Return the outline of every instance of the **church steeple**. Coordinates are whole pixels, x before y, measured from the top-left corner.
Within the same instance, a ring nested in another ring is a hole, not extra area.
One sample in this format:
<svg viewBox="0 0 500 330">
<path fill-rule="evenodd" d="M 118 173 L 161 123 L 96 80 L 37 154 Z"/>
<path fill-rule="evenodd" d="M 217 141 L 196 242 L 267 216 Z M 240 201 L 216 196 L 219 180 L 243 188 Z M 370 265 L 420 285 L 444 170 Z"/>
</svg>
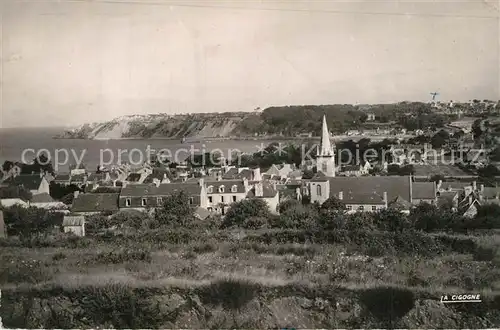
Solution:
<svg viewBox="0 0 500 330">
<path fill-rule="evenodd" d="M 335 177 L 335 162 L 334 151 L 331 144 L 330 139 L 330 134 L 327 126 L 326 117 L 324 114 L 322 122 L 322 128 L 321 141 L 319 146 L 317 150 L 317 160 L 316 164 L 317 166 L 317 170 L 322 172 L 328 177 Z"/>
<path fill-rule="evenodd" d="M 326 115 L 324 115 L 322 121 L 322 129 L 321 140 L 320 145 L 318 149 L 318 155 L 323 156 L 333 156 L 333 152 L 330 140 L 330 134 L 328 130 L 326 119 Z"/>
</svg>

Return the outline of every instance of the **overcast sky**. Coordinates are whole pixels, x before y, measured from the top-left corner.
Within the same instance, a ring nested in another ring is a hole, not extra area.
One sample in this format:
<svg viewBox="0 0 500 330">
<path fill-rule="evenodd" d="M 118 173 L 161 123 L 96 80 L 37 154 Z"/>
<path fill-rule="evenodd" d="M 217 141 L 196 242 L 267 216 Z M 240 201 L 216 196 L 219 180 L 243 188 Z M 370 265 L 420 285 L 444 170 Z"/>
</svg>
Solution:
<svg viewBox="0 0 500 330">
<path fill-rule="evenodd" d="M 349 2 L 327 1 L 200 1 L 119 0 L 101 1 L 1 0 L 2 46 L 2 90 L 0 127 L 73 125 L 91 121 L 100 121 L 127 114 L 244 111 L 271 105 L 392 102 L 408 100 L 429 101 L 431 91 L 439 91 L 441 100 L 499 99 L 499 41 L 498 1 L 363 1 Z"/>
</svg>

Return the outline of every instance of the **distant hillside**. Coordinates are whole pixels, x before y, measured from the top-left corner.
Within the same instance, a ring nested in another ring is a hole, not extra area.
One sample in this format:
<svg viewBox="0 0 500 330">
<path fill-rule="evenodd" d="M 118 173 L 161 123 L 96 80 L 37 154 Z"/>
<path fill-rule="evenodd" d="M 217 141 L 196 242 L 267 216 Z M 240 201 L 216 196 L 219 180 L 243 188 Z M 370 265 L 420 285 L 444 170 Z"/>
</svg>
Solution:
<svg viewBox="0 0 500 330">
<path fill-rule="evenodd" d="M 385 122 L 395 120 L 403 113 L 415 113 L 419 111 L 430 111 L 429 105 L 422 103 L 403 103 L 393 104 L 371 105 L 356 106 L 352 105 L 308 105 L 271 107 L 259 112 L 195 113 L 197 114 L 176 115 L 158 114 L 123 116 L 107 122 L 87 124 L 72 130 L 66 131 L 57 138 L 98 139 L 147 138 L 165 138 L 180 139 L 184 137 L 197 139 L 206 138 L 264 135 L 276 135 L 295 136 L 300 133 L 319 132 L 321 125 L 321 117 L 326 114 L 330 129 L 335 132 L 342 133 L 349 129 L 361 128 L 367 119 L 366 112 L 374 113 L 380 121 Z"/>
</svg>

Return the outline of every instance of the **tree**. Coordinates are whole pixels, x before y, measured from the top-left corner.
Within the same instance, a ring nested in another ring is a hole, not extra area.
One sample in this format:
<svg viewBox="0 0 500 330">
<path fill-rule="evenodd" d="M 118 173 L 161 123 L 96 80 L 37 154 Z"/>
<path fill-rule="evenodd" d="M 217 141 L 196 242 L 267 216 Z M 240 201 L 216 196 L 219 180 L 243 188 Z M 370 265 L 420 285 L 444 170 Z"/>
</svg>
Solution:
<svg viewBox="0 0 500 330">
<path fill-rule="evenodd" d="M 341 200 L 334 196 L 330 197 L 322 204 L 321 205 L 320 210 L 324 211 L 343 212 L 347 209 L 345 204 Z"/>
<path fill-rule="evenodd" d="M 273 225 L 276 227 L 284 228 L 303 229 L 314 229 L 318 221 L 318 213 L 315 207 L 311 205 L 304 205 L 298 204 L 289 208 L 282 213 Z"/>
<path fill-rule="evenodd" d="M 396 209 L 383 209 L 373 214 L 373 220 L 374 224 L 378 229 L 386 231 L 397 232 L 405 230 L 410 228 L 411 224 L 407 216 Z"/>
<path fill-rule="evenodd" d="M 472 228 L 471 229 L 477 228 L 478 229 L 500 229 L 500 205 L 494 204 L 484 204 L 486 205 L 479 206 L 476 214 L 475 221 L 473 221 L 469 224 Z"/>
<path fill-rule="evenodd" d="M 414 229 L 422 230 L 427 232 L 431 232 L 437 230 L 442 230 L 448 227 L 453 221 L 455 215 L 451 212 L 440 208 L 435 205 L 427 203 L 421 203 L 410 211 L 409 220 L 413 225 Z"/>
<path fill-rule="evenodd" d="M 189 196 L 183 191 L 179 192 L 165 198 L 161 208 L 155 210 L 155 219 L 162 225 L 179 225 L 183 226 L 191 224 L 195 220 L 194 213 L 194 209 L 189 203 Z"/>
<path fill-rule="evenodd" d="M 500 170 L 495 166 L 491 164 L 488 165 L 482 168 L 478 169 L 478 175 L 481 177 L 489 178 L 500 175 Z"/>
<path fill-rule="evenodd" d="M 238 202 L 232 204 L 226 213 L 222 223 L 222 227 L 225 228 L 236 226 L 241 226 L 247 218 L 256 217 L 269 218 L 271 214 L 268 206 L 266 202 L 261 199 L 254 198 L 252 199 L 245 199 Z"/>
<path fill-rule="evenodd" d="M 434 149 L 438 149 L 444 146 L 447 142 L 449 138 L 449 134 L 447 131 L 441 130 L 435 134 L 431 139 L 431 144 Z"/>
<path fill-rule="evenodd" d="M 8 231 L 10 235 L 18 235 L 24 238 L 28 238 L 36 234 L 40 234 L 45 232 L 56 225 L 62 225 L 63 214 L 58 212 L 51 212 L 44 209 L 33 207 L 25 208 L 18 205 L 3 209 L 5 222 Z"/>
</svg>

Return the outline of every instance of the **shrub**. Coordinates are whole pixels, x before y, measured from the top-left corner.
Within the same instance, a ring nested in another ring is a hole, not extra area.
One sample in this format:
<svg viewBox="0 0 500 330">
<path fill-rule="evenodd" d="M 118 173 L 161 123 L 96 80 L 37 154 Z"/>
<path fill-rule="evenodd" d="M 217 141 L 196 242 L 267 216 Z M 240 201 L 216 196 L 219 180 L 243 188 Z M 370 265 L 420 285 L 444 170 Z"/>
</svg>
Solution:
<svg viewBox="0 0 500 330">
<path fill-rule="evenodd" d="M 267 218 L 270 216 L 270 212 L 269 208 L 267 204 L 264 200 L 260 199 L 245 199 L 238 202 L 232 204 L 228 210 L 223 220 L 222 227 L 225 228 L 236 226 L 240 226 L 244 223 L 247 218 L 254 217 L 260 217 Z"/>
<path fill-rule="evenodd" d="M 246 229 L 254 229 L 254 230 L 263 228 L 267 226 L 267 219 L 262 217 L 249 217 L 243 222 L 242 227 Z"/>
<path fill-rule="evenodd" d="M 496 247 L 488 247 L 478 246 L 474 252 L 473 255 L 473 259 L 476 261 L 493 261 L 498 254 L 498 248 Z"/>
<path fill-rule="evenodd" d="M 62 252 L 57 252 L 59 253 L 54 254 L 52 258 L 53 261 L 57 261 L 60 260 L 65 259 L 67 258 L 66 254 Z"/>
<path fill-rule="evenodd" d="M 232 279 L 223 279 L 214 282 L 207 286 L 202 287 L 200 290 L 200 297 L 204 303 L 216 306 L 219 305 L 228 310 L 238 310 L 255 297 L 260 289 L 259 285 L 246 280 Z"/>
<path fill-rule="evenodd" d="M 380 288 L 369 289 L 363 292 L 360 298 L 361 302 L 370 313 L 383 323 L 385 328 L 394 328 L 395 324 L 414 307 L 415 299 L 413 292 L 407 289 L 391 287 L 378 287 Z"/>
</svg>

